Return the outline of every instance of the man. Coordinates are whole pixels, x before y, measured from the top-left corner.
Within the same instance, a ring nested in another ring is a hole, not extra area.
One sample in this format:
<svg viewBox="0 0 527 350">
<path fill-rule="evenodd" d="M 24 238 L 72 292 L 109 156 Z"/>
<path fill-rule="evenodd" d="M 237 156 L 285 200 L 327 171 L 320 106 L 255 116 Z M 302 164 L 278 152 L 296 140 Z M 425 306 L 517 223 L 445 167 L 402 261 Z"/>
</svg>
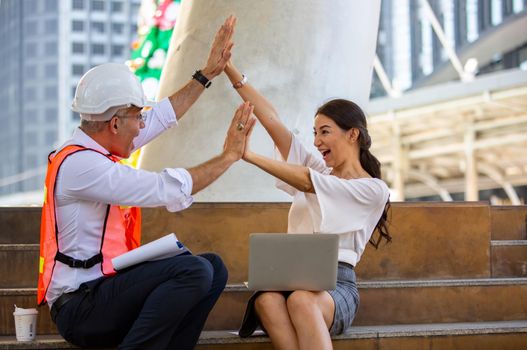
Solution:
<svg viewBox="0 0 527 350">
<path fill-rule="evenodd" d="M 39 304 L 48 303 L 60 334 L 68 341 L 82 347 L 118 347 L 124 349 L 193 349 L 208 315 L 227 282 L 227 271 L 220 258 L 212 253 L 198 256 L 187 254 L 167 259 L 140 264 L 115 274 L 110 259 L 140 245 L 140 214 L 136 206 L 152 207 L 165 206 L 170 211 L 180 211 L 191 205 L 192 195 L 209 185 L 243 154 L 247 134 L 255 123 L 249 117 L 253 107 L 246 104 L 239 107 L 227 134 L 223 152 L 218 156 L 191 169 L 172 168 L 156 173 L 133 169 L 118 162 L 177 122 L 197 99 L 213 78 L 222 72 L 230 56 L 235 18 L 230 16 L 216 34 L 205 68 L 197 71 L 186 86 L 143 113 L 146 100 L 139 81 L 124 65 L 106 64 L 93 68 L 82 77 L 78 84 L 72 109 L 80 113 L 81 123 L 72 138 L 51 155 L 46 178 L 46 191 L 42 214 L 40 270 L 38 292 Z"/>
</svg>

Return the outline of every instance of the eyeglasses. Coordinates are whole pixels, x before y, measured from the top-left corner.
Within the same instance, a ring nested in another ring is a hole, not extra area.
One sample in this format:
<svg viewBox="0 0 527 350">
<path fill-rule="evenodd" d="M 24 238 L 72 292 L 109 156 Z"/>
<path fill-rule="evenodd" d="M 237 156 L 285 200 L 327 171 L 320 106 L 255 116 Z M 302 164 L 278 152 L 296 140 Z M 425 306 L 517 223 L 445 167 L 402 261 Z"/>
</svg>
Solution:
<svg viewBox="0 0 527 350">
<path fill-rule="evenodd" d="M 141 110 L 138 114 L 134 116 L 126 115 L 121 115 L 116 113 L 115 116 L 119 117 L 120 118 L 135 118 L 139 121 L 145 123 L 147 123 L 146 122 L 148 115 L 145 110 Z"/>
</svg>

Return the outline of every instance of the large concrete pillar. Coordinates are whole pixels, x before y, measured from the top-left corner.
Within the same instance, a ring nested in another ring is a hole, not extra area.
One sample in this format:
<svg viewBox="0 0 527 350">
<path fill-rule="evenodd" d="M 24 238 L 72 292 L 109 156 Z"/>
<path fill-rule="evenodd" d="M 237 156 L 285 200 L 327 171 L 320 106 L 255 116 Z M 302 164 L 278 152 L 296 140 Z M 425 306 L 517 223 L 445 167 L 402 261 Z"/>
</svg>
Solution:
<svg viewBox="0 0 527 350">
<path fill-rule="evenodd" d="M 349 98 L 365 109 L 369 96 L 380 9 L 380 0 L 369 1 L 349 0 L 330 1 L 310 0 L 272 0 L 264 1 L 232 0 L 227 1 L 183 0 L 164 71 L 161 78 L 159 98 L 165 97 L 187 82 L 194 70 L 203 67 L 215 32 L 228 15 L 235 14 L 238 19 L 234 40 L 233 61 L 255 86 L 272 101 L 285 123 L 308 145 L 312 144 L 312 130 L 314 113 L 319 105 L 331 98 Z M 191 167 L 220 153 L 226 131 L 235 109 L 242 102 L 223 74 L 214 80 L 211 87 L 205 91 L 200 99 L 180 121 L 179 127 L 166 133 L 145 148 L 141 161 L 141 168 L 158 171 L 165 167 Z M 274 188 L 274 179 L 255 167 L 240 161 L 211 186 L 197 195 L 195 201 L 255 201 L 286 201 L 290 198 Z M 252 135 L 251 148 L 256 152 L 270 156 L 274 154 L 272 142 L 260 125 Z"/>
<path fill-rule="evenodd" d="M 478 184 L 478 180 L 477 161 L 474 146 L 476 135 L 473 118 L 469 116 L 466 121 L 464 137 L 465 159 L 466 166 L 465 167 L 465 201 L 478 201 L 479 197 Z"/>
</svg>

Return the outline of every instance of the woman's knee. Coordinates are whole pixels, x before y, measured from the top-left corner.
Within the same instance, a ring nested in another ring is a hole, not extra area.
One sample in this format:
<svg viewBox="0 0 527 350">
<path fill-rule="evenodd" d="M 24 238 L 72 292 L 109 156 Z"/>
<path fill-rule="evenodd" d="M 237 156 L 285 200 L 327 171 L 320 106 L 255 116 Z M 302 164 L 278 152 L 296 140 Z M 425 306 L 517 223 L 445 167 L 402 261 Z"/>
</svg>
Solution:
<svg viewBox="0 0 527 350">
<path fill-rule="evenodd" d="M 274 292 L 264 292 L 257 296 L 255 300 L 255 309 L 258 315 L 271 315 L 275 314 L 276 309 L 285 306 L 285 298 L 282 293 Z"/>
<path fill-rule="evenodd" d="M 312 292 L 308 291 L 303 291 L 299 290 L 294 292 L 290 294 L 287 300 L 287 308 L 289 313 L 291 317 L 308 317 L 312 315 L 317 309 L 317 305 L 315 296 Z"/>
</svg>

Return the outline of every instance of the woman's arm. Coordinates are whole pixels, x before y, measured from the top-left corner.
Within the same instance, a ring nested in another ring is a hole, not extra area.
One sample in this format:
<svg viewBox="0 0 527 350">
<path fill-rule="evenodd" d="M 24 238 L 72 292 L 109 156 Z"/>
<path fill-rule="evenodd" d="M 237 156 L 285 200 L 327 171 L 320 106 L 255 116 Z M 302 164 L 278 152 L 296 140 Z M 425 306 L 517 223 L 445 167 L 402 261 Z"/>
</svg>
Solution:
<svg viewBox="0 0 527 350">
<path fill-rule="evenodd" d="M 287 160 L 292 140 L 292 137 L 290 132 L 285 125 L 281 122 L 275 109 L 271 103 L 257 90 L 246 82 L 244 85 L 236 90 L 244 101 L 249 101 L 254 107 L 254 113 L 271 137 L 283 158 Z M 242 74 L 237 69 L 230 60 L 225 67 L 224 71 L 233 84 L 240 82 L 243 78 Z"/>
<path fill-rule="evenodd" d="M 201 72 L 209 81 L 220 74 L 231 57 L 231 49 L 233 45 L 231 40 L 233 35 L 236 18 L 231 15 L 226 19 L 224 23 L 217 32 L 210 50 L 206 65 Z M 168 97 L 173 107 L 177 119 L 179 120 L 196 101 L 205 89 L 202 84 L 194 79 L 190 79 L 186 85 Z"/>
<path fill-rule="evenodd" d="M 246 151 L 243 157 L 244 160 L 259 167 L 260 168 L 271 175 L 281 180 L 300 191 L 311 193 L 316 193 L 310 176 L 309 168 L 303 166 L 275 160 L 259 155 L 250 151 Z"/>
</svg>

